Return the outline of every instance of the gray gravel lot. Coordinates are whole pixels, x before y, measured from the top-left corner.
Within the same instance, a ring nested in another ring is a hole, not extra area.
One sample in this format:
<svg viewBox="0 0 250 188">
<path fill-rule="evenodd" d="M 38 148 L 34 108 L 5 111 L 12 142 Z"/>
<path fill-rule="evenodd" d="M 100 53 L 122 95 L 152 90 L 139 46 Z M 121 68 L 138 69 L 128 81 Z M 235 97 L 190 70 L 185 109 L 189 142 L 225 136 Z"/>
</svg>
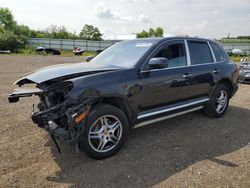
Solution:
<svg viewBox="0 0 250 188">
<path fill-rule="evenodd" d="M 76 153 L 70 146 L 63 146 L 61 157 L 57 152 L 53 144 L 45 132 L 32 123 L 30 117 L 31 106 L 37 99 L 26 98 L 15 104 L 8 104 L 7 95 L 13 89 L 12 82 L 29 72 L 38 68 L 59 63 L 70 63 L 83 61 L 84 57 L 29 56 L 7 55 L 0 55 L 0 78 L 1 82 L 0 103 L 0 177 L 0 187 L 120 187 L 222 187 L 250 187 L 250 85 L 240 85 L 240 89 L 231 101 L 228 111 L 224 117 L 217 119 L 209 118 L 198 112 L 188 114 L 141 128 L 131 130 L 128 141 L 121 151 L 113 157 L 99 161 L 88 158 L 84 153 Z"/>
</svg>

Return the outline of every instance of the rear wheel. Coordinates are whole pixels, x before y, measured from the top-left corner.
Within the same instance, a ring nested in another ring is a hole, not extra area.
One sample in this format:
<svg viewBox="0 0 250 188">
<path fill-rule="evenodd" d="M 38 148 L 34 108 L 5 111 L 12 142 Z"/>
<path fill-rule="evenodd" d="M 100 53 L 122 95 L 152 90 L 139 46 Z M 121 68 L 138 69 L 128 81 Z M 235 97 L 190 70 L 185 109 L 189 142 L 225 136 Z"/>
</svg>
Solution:
<svg viewBox="0 0 250 188">
<path fill-rule="evenodd" d="M 119 109 L 113 106 L 105 104 L 101 104 L 94 108 L 90 113 L 84 132 L 83 138 L 80 142 L 80 149 L 84 150 L 88 156 L 97 159 L 103 159 L 111 156 L 118 152 L 124 143 L 127 138 L 128 134 L 129 127 L 127 119 L 124 113 Z"/>
<path fill-rule="evenodd" d="M 245 82 L 245 78 L 242 76 L 240 76 L 239 79 L 239 83 L 244 83 Z"/>
<path fill-rule="evenodd" d="M 228 107 L 230 96 L 229 88 L 225 85 L 223 84 L 219 84 L 216 88 L 214 92 L 212 97 L 211 97 L 209 102 L 208 103 L 204 108 L 204 113 L 209 116 L 212 117 L 220 117 L 224 115 Z"/>
</svg>

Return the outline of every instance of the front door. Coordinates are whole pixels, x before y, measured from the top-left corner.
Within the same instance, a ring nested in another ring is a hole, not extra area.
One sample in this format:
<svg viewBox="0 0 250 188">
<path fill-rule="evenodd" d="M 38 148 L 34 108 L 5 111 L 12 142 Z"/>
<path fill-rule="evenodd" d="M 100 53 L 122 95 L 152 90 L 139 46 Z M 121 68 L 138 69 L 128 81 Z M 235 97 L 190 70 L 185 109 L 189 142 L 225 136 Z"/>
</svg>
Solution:
<svg viewBox="0 0 250 188">
<path fill-rule="evenodd" d="M 156 107 L 158 107 L 175 102 L 180 102 L 192 96 L 192 92 L 190 89 L 190 81 L 192 78 L 191 66 L 187 66 L 187 61 L 185 44 L 183 40 L 177 40 L 175 41 L 169 42 L 164 45 L 155 52 L 150 58 L 161 57 L 167 58 L 167 67 L 162 69 L 149 69 L 141 71 L 142 87 L 142 91 L 138 97 L 141 98 L 142 110 L 150 109 Z M 144 66 L 147 66 L 147 62 L 145 62 Z"/>
</svg>

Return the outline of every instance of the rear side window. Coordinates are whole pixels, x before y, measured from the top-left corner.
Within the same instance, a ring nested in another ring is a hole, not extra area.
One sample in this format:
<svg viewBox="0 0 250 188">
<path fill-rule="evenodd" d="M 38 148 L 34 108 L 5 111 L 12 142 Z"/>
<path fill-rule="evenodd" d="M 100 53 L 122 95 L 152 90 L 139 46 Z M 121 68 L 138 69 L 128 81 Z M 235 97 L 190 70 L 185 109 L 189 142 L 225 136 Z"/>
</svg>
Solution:
<svg viewBox="0 0 250 188">
<path fill-rule="evenodd" d="M 212 43 L 210 43 L 211 47 L 213 51 L 217 62 L 223 61 L 224 60 L 224 56 L 221 50 L 216 44 Z"/>
<path fill-rule="evenodd" d="M 192 41 L 188 41 L 189 51 L 190 52 L 191 64 L 195 65 L 196 64 L 204 64 L 213 62 L 213 59 L 211 54 L 210 49 L 207 43 L 208 42 Z"/>
</svg>

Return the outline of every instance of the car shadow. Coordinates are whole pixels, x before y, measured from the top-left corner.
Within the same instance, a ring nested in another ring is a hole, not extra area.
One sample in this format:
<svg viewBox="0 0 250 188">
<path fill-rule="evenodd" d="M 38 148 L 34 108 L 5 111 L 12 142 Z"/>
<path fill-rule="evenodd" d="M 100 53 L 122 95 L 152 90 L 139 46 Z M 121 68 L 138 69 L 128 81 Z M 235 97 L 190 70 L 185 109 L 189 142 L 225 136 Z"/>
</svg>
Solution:
<svg viewBox="0 0 250 188">
<path fill-rule="evenodd" d="M 82 152 L 77 153 L 73 149 L 66 145 L 62 146 L 62 155 L 59 155 L 55 148 L 51 146 L 51 151 L 60 169 L 55 176 L 48 176 L 47 180 L 56 182 L 67 183 L 74 187 L 147 187 L 155 185 L 167 179 L 173 175 L 185 169 L 191 165 L 199 161 L 206 160 L 231 168 L 239 166 L 231 161 L 226 161 L 218 158 L 222 155 L 233 152 L 247 145 L 250 141 L 250 126 L 246 121 L 250 114 L 250 110 L 234 106 L 230 106 L 226 114 L 223 118 L 210 118 L 203 115 L 199 112 L 195 112 L 144 127 L 131 130 L 128 141 L 118 154 L 110 158 L 103 160 L 95 160 L 88 157 Z"/>
</svg>

